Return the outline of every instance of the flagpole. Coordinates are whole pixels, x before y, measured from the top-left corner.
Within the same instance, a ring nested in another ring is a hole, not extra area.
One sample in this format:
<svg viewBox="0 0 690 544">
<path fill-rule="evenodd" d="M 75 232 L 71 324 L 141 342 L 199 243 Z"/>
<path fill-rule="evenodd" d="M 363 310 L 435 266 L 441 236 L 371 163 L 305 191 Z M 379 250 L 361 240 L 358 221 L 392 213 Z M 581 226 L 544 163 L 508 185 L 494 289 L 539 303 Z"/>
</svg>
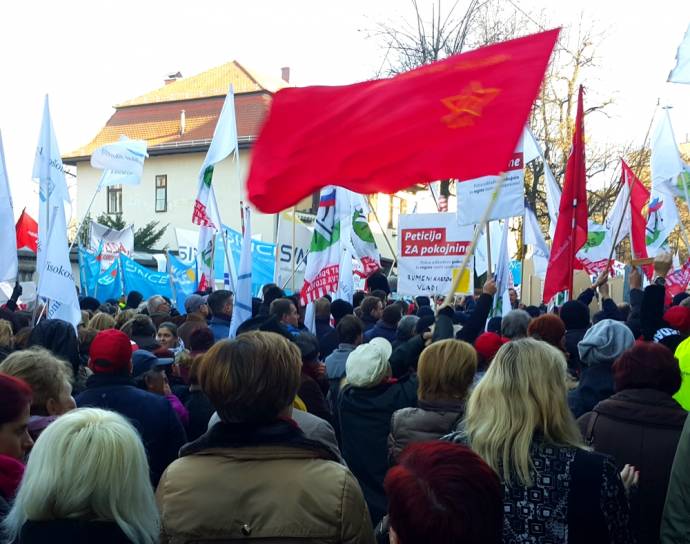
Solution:
<svg viewBox="0 0 690 544">
<path fill-rule="evenodd" d="M 293 266 L 293 270 L 291 275 L 287 278 L 283 284 L 282 283 L 281 289 L 285 289 L 292 279 L 296 273 L 297 269 L 303 264 L 307 262 L 308 253 L 306 253 L 296 265 L 297 266 Z M 292 259 L 294 260 L 295 258 L 294 250 Z"/>
<path fill-rule="evenodd" d="M 393 268 L 396 265 L 397 261 L 396 253 L 393 248 L 387 235 L 386 230 L 382 226 L 375 208 L 371 203 L 369 195 L 366 195 L 367 203 L 369 204 L 369 208 L 373 213 L 376 221 L 381 231 L 393 258 L 393 264 L 392 264 L 387 277 L 391 276 Z"/>
<path fill-rule="evenodd" d="M 487 253 L 487 279 L 492 278 L 492 261 L 491 248 L 490 225 L 490 221 L 487 221 L 485 225 L 486 231 Z"/>
<path fill-rule="evenodd" d="M 441 307 L 450 305 L 455 296 L 455 292 L 459 285 L 462 277 L 475 251 L 481 231 L 481 229 L 476 229 L 471 243 L 466 253 L 457 275 L 452 280 L 450 289 L 443 302 Z M 506 172 L 500 174 L 481 222 L 485 226 L 483 227 L 488 229 L 489 218 L 501 189 L 506 179 Z"/>
<path fill-rule="evenodd" d="M 292 293 L 294 296 L 295 290 L 295 278 L 296 266 L 294 254 L 294 249 L 296 246 L 296 209 L 294 205 L 292 208 L 293 221 L 292 222 L 292 240 L 293 256 L 291 260 L 292 266 L 292 272 L 291 276 L 292 286 Z"/>
<path fill-rule="evenodd" d="M 436 206 L 436 208 L 438 212 L 441 212 L 439 204 L 433 189 L 432 186 L 433 181 L 428 184 L 428 187 L 429 189 Z"/>
<path fill-rule="evenodd" d="M 525 234 L 526 222 L 525 220 L 526 216 L 524 213 L 522 217 L 521 240 L 521 259 L 520 280 L 521 278 L 520 287 L 520 298 L 522 302 L 524 292 L 525 278 L 525 261 L 526 253 Z"/>
<path fill-rule="evenodd" d="M 68 253 L 71 252 L 72 249 L 79 237 L 79 234 L 83 226 L 87 216 L 88 216 L 97 196 L 102 188 L 102 184 L 105 178 L 107 170 L 104 170 L 98 182 L 97 187 L 89 204 L 83 217 L 80 222 L 78 227 L 76 231 L 75 237 L 69 246 Z"/>
<path fill-rule="evenodd" d="M 623 190 L 626 185 L 628 188 L 628 194 L 626 199 L 625 199 L 623 211 L 617 226 L 610 251 L 607 261 L 607 265 L 606 269 L 607 273 L 610 270 L 612 258 L 616 247 L 618 243 L 618 237 L 630 203 L 631 203 L 632 187 L 632 180 L 629 184 L 627 179 L 624 179 L 624 186 L 619 190 Z M 622 171 L 624 178 L 626 177 Z M 632 249 L 632 242 L 631 247 Z"/>
</svg>

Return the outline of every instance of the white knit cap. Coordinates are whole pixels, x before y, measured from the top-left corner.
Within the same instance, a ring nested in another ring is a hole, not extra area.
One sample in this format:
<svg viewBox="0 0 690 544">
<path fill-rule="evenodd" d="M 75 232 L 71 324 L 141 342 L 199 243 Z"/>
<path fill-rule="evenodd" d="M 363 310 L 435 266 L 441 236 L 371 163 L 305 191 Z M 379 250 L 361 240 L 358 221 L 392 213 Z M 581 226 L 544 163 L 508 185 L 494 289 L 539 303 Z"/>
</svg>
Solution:
<svg viewBox="0 0 690 544">
<path fill-rule="evenodd" d="M 392 351 L 392 347 L 389 341 L 384 338 L 377 337 L 365 344 L 361 344 L 353 351 L 349 355 L 346 362 L 346 372 L 347 382 L 352 385 L 358 387 L 373 387 L 380 384 L 384 378 L 390 376 L 390 368 L 389 361 Z"/>
</svg>

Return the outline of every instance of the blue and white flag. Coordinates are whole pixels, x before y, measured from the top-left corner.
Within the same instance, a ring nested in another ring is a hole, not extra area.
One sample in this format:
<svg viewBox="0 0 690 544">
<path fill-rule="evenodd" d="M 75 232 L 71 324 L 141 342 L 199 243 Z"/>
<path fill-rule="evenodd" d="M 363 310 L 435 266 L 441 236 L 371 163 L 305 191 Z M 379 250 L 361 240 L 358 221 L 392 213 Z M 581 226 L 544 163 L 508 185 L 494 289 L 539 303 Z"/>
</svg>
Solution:
<svg viewBox="0 0 690 544">
<path fill-rule="evenodd" d="M 178 258 L 168 253 L 168 270 L 172 282 L 174 294 L 178 311 L 182 314 L 186 313 L 184 306 L 185 299 L 195 292 L 198 286 L 197 267 L 195 262 L 189 264 L 182 261 Z"/>
<path fill-rule="evenodd" d="M 121 269 L 126 293 L 133 291 L 137 291 L 141 293 L 144 299 L 157 295 L 165 296 L 172 299 L 172 294 L 170 286 L 170 278 L 169 274 L 150 270 L 125 255 L 120 255 Z"/>
<path fill-rule="evenodd" d="M 100 263 L 96 255 L 79 244 L 78 252 L 80 273 L 80 278 L 81 294 L 84 296 L 94 296 L 96 282 L 100 272 Z"/>
<path fill-rule="evenodd" d="M 91 166 L 104 171 L 99 184 L 98 189 L 105 186 L 124 184 L 125 185 L 140 185 L 145 158 L 148 157 L 147 150 L 147 142 L 143 140 L 132 140 L 122 136 L 119 141 L 99 147 L 91 154 Z"/>
<path fill-rule="evenodd" d="M 7 281 L 17 279 L 18 266 L 16 238 L 13 234 L 15 229 L 13 207 L 5 161 L 2 139 L 0 134 L 0 231 L 6 235 L 0 237 L 0 255 L 2 255 L 2 259 L 0 259 L 0 281 Z"/>
<path fill-rule="evenodd" d="M 37 270 L 41 273 L 45 266 L 47 247 L 50 227 L 52 223 L 52 217 L 59 209 L 63 216 L 61 223 L 65 225 L 64 210 L 64 202 L 71 203 L 65 179 L 64 169 L 50 114 L 49 100 L 46 94 L 44 105 L 42 124 L 33 167 L 32 178 L 39 181 L 39 228 L 38 237 Z M 59 231 L 60 225 L 56 225 Z"/>
<path fill-rule="evenodd" d="M 98 275 L 93 296 L 101 302 L 104 302 L 109 299 L 119 299 L 123 294 L 123 288 L 122 279 L 120 273 L 120 262 L 116 259 L 110 266 L 110 267 Z"/>
<path fill-rule="evenodd" d="M 509 230 L 507 220 L 504 220 L 502 228 L 502 234 L 497 263 L 495 277 L 497 288 L 497 292 L 494 298 L 494 305 L 493 316 L 505 316 L 511 309 L 508 287 L 513 287 L 512 272 L 511 274 L 508 244 L 508 234 Z"/>
<path fill-rule="evenodd" d="M 251 239 L 252 264 L 252 294 L 257 296 L 262 286 L 273 282 L 275 263 L 276 244 L 259 240 Z M 241 233 L 225 225 L 223 227 L 235 270 L 239 269 L 242 250 L 243 237 Z M 222 280 L 227 264 L 225 258 L 225 251 L 220 233 L 215 243 L 214 267 L 216 280 Z"/>
<path fill-rule="evenodd" d="M 251 231 L 250 208 L 245 206 L 244 213 L 244 232 L 242 244 L 242 249 L 238 271 L 236 292 L 229 334 L 229 338 L 234 338 L 240 325 L 252 317 L 252 270 Z"/>
</svg>

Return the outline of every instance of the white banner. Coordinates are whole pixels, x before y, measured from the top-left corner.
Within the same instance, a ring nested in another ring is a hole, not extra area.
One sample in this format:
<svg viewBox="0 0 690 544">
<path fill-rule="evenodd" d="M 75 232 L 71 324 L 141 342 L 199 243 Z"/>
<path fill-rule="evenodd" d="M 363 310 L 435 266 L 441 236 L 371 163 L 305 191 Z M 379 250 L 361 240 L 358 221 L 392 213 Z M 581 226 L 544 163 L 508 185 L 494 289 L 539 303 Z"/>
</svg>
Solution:
<svg viewBox="0 0 690 544">
<path fill-rule="evenodd" d="M 401 215 L 399 219 L 398 240 L 398 293 L 411 296 L 424 295 L 445 295 L 450 287 L 454 271 L 459 269 L 473 238 L 473 226 L 458 226 L 452 213 L 437 213 L 435 214 L 415 214 Z M 473 263 L 471 259 L 458 292 L 460 294 L 471 294 L 473 290 Z"/>
<path fill-rule="evenodd" d="M 478 224 L 482 222 L 484 211 L 488 206 L 499 176 L 485 176 L 478 178 L 456 183 L 457 199 L 457 224 L 463 226 Z M 493 208 L 489 220 L 494 220 L 524 215 L 524 165 L 521 139 L 517 149 L 509 163 L 506 173 L 506 179 Z"/>
<path fill-rule="evenodd" d="M 0 255 L 4 256 L 0 262 L 0 281 L 7 281 L 17 278 L 18 272 L 18 265 L 16 241 L 16 236 L 12 234 L 15 230 L 15 226 L 13 208 L 11 194 L 4 156 L 2 138 L 0 134 L 0 232 L 6 233 L 0 240 Z"/>
<path fill-rule="evenodd" d="M 121 137 L 120 141 L 101 146 L 92 153 L 91 160 L 91 166 L 98 169 L 106 170 L 101 182 L 101 186 L 115 185 L 117 184 L 136 185 L 140 183 L 143 170 L 144 161 L 147 156 L 147 143 L 143 140 L 131 140 L 125 137 Z"/>
<path fill-rule="evenodd" d="M 134 234 L 132 225 L 120 231 L 109 228 L 92 221 L 90 232 L 90 250 L 100 255 L 101 271 L 107 270 L 121 252 L 127 256 L 131 257 L 133 251 L 134 241 Z"/>
<path fill-rule="evenodd" d="M 295 262 L 295 274 L 294 283 L 296 292 L 300 290 L 304 282 L 304 272 L 306 264 L 306 257 L 309 252 L 312 236 L 311 230 L 297 218 L 295 225 L 295 247 L 293 247 L 292 213 L 284 212 L 279 214 L 278 220 L 277 243 L 276 251 L 278 256 L 274 276 L 275 283 L 282 288 L 292 289 L 292 280 L 293 258 Z"/>
</svg>

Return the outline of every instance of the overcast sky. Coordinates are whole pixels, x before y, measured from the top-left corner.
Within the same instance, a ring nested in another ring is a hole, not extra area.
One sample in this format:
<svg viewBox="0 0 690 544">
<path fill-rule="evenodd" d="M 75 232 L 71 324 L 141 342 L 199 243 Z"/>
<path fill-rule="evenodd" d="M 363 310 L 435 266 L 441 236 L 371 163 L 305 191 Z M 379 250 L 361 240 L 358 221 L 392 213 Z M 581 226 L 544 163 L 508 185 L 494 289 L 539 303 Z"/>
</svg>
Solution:
<svg viewBox="0 0 690 544">
<path fill-rule="evenodd" d="M 279 76 L 281 66 L 291 66 L 291 82 L 297 85 L 350 83 L 373 77 L 385 53 L 368 32 L 380 21 L 396 18 L 409 11 L 409 0 L 351 0 L 347 2 L 292 0 L 213 1 L 137 0 L 101 1 L 64 0 L 60 1 L 25 1 L 5 4 L 0 29 L 0 123 L 17 216 L 24 206 L 35 211 L 37 197 L 29 180 L 38 136 L 44 94 L 48 92 L 60 150 L 64 153 L 87 143 L 112 114 L 112 105 L 159 87 L 166 74 L 180 71 L 186 77 L 234 59 L 254 69 Z M 672 118 L 679 143 L 690 136 L 690 85 L 666 84 L 667 73 L 673 67 L 676 51 L 690 20 L 690 4 L 687 0 L 643 2 L 580 0 L 575 7 L 538 0 L 514 0 L 520 8 L 532 14 L 545 8 L 549 26 L 571 25 L 583 10 L 585 21 L 592 21 L 607 34 L 599 49 L 601 68 L 597 77 L 584 82 L 599 93 L 617 98 L 610 110 L 611 118 L 594 119 L 588 137 L 623 143 L 633 141 L 641 144 L 656 101 L 673 106 Z"/>
</svg>

